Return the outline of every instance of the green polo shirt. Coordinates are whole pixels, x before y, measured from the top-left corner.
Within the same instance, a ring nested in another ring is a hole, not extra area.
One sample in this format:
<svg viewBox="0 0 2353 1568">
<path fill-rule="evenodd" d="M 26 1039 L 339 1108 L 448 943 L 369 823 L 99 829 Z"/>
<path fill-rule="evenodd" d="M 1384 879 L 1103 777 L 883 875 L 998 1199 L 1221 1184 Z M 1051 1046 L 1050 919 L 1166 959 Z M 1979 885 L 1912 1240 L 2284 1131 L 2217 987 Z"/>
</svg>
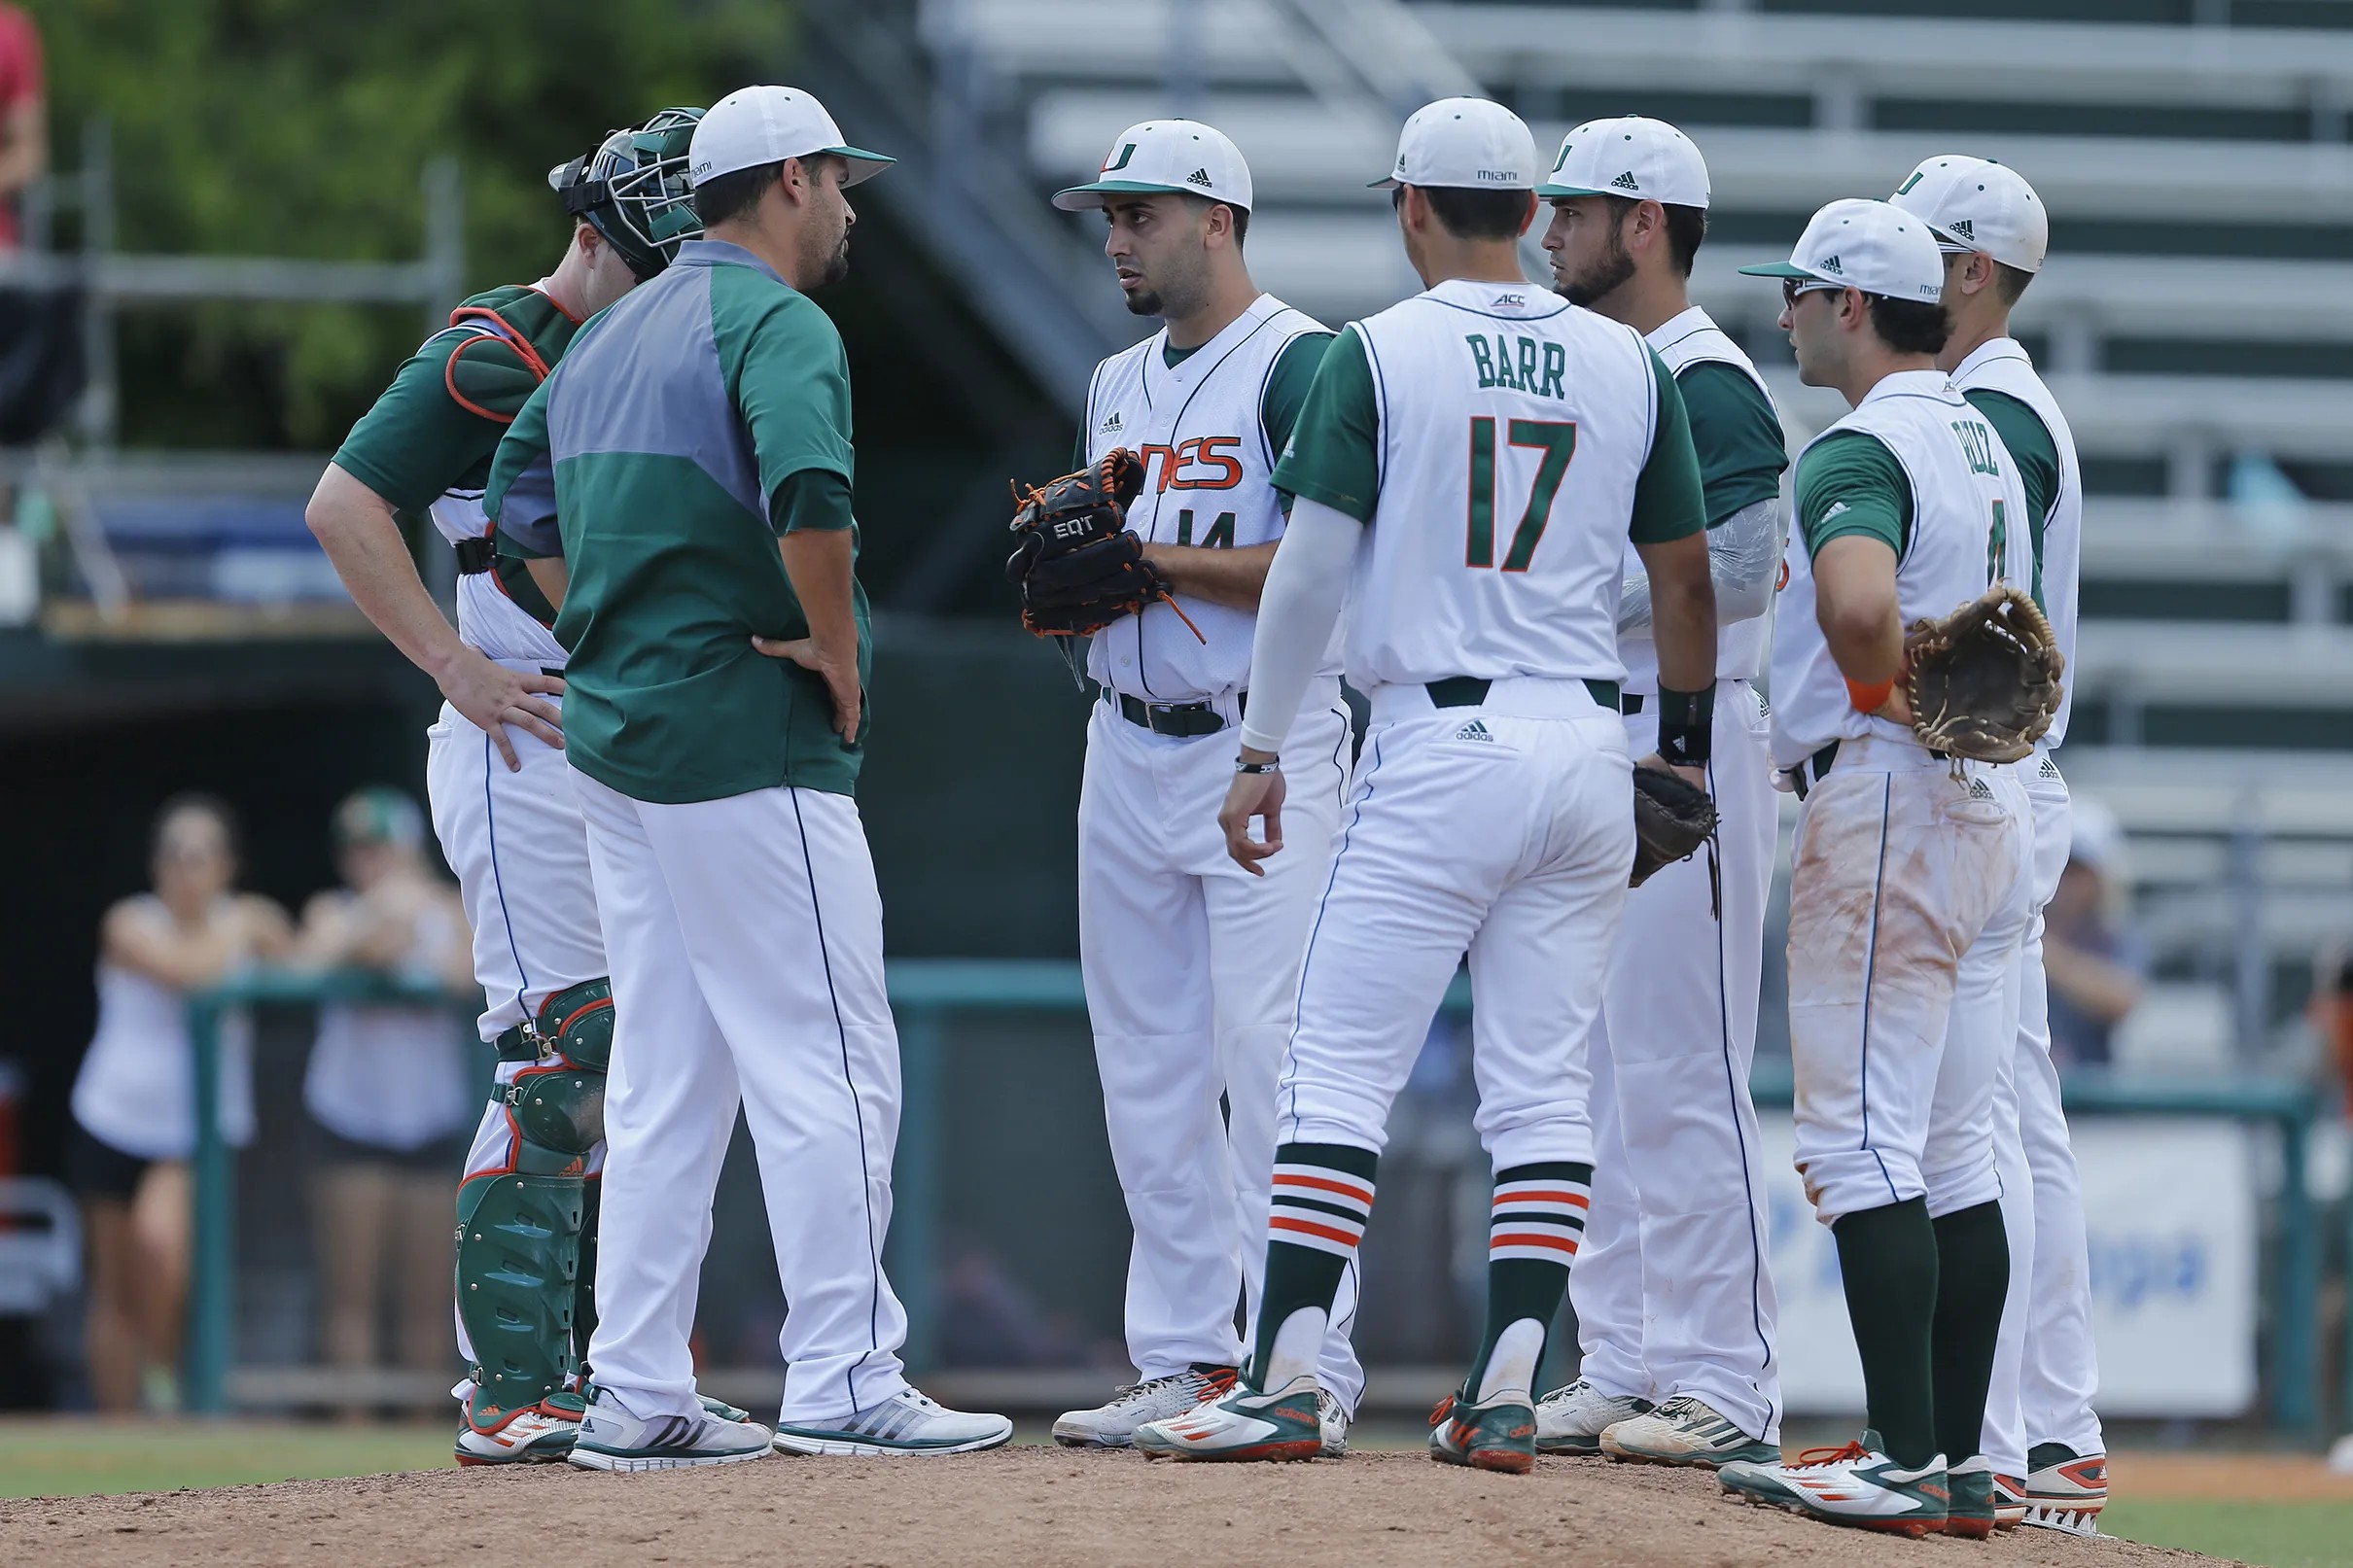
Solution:
<svg viewBox="0 0 2353 1568">
<path fill-rule="evenodd" d="M 849 528 L 853 465 L 849 371 L 840 336 L 827 315 L 745 249 L 708 240 L 687 242 L 671 267 L 595 319 L 519 418 L 496 457 L 486 499 L 506 551 L 564 558 L 571 579 L 554 633 L 568 648 L 567 756 L 582 773 L 635 799 L 664 804 L 711 800 L 780 785 L 854 794 L 866 732 L 850 744 L 834 733 L 831 696 L 818 674 L 754 650 L 751 637 L 805 638 L 809 626 L 779 557 L 778 535 L 798 528 Z M 861 681 L 870 676 L 871 646 L 864 592 L 853 582 Z"/>
</svg>

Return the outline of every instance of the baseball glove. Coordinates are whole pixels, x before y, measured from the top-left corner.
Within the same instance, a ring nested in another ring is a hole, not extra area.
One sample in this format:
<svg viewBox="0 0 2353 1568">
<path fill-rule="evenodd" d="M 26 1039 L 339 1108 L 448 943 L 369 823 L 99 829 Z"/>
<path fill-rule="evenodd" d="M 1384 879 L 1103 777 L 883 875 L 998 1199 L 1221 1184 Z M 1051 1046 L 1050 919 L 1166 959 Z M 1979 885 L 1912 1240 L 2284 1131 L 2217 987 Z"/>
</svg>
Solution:
<svg viewBox="0 0 2353 1568">
<path fill-rule="evenodd" d="M 1691 857 L 1714 835 L 1718 815 L 1707 792 L 1668 770 L 1638 764 L 1633 769 L 1636 852 L 1629 886 L 1637 888 L 1665 865 Z"/>
<path fill-rule="evenodd" d="M 1006 563 L 1006 575 L 1020 590 L 1024 627 L 1039 637 L 1088 636 L 1156 602 L 1171 602 L 1166 577 L 1143 556 L 1141 541 L 1126 525 L 1126 509 L 1141 492 L 1146 470 L 1137 456 L 1125 447 L 1113 449 L 1096 464 L 1025 492 L 1017 482 L 1013 490 L 1019 506 L 1009 526 L 1017 541 Z"/>
<path fill-rule="evenodd" d="M 1907 633 L 1905 687 L 1914 731 L 1925 747 L 1956 757 L 2011 763 L 2028 755 L 2054 719 L 2062 698 L 2064 662 L 2048 619 L 2027 594 L 1999 582 L 1945 617 L 1916 621 Z"/>
</svg>

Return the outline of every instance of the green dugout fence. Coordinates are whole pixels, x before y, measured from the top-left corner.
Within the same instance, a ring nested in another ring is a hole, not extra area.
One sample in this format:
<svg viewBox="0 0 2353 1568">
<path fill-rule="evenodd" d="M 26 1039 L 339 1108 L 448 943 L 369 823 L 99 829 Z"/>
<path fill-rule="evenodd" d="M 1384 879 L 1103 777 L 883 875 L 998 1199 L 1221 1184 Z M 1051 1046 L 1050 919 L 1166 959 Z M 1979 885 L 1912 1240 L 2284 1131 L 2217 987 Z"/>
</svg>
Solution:
<svg viewBox="0 0 2353 1568">
<path fill-rule="evenodd" d="M 900 1032 L 904 1096 L 895 1181 L 896 1200 L 891 1248 L 892 1274 L 910 1316 L 909 1361 L 930 1363 L 940 1330 L 940 1216 L 944 1202 L 945 1067 L 956 1018 L 996 1013 L 1083 1014 L 1084 1000 L 1077 964 L 1060 960 L 905 959 L 889 965 L 889 986 Z M 2226 1119 L 2272 1128 L 2280 1153 L 2279 1236 L 2267 1277 L 2269 1420 L 2285 1432 L 2309 1436 L 2320 1431 L 2322 1215 L 2308 1188 L 2310 1142 L 2321 1102 L 2308 1085 L 2273 1079 L 2118 1081 L 2078 1073 L 2063 1084 L 2070 1115 Z M 192 999 L 190 1009 L 198 1134 L 193 1163 L 194 1239 L 185 1397 L 193 1412 L 226 1413 L 235 1337 L 235 1164 L 218 1130 L 220 1025 L 225 1012 L 257 1005 L 314 1005 L 331 1000 L 448 1006 L 446 993 L 365 976 L 257 971 Z M 1786 1063 L 1764 1063 L 1752 1079 L 1758 1106 L 1787 1108 L 1793 1088 Z M 1469 1014 L 1468 977 L 1457 976 L 1443 1004 L 1449 1014 Z M 2348 1313 L 2343 1411 L 2353 1416 L 2353 1313 Z M 2152 1202 L 2177 1201 L 2181 1195 L 2151 1194 Z"/>
</svg>

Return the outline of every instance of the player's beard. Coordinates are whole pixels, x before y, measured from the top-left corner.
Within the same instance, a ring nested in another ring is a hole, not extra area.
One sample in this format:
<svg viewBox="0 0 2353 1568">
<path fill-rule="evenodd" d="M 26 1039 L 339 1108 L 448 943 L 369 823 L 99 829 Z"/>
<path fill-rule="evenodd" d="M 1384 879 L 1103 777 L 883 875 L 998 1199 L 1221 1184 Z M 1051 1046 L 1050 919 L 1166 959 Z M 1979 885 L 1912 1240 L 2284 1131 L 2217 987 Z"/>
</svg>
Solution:
<svg viewBox="0 0 2353 1568">
<path fill-rule="evenodd" d="M 1159 288 L 1126 292 L 1126 305 L 1133 315 L 1167 318 L 1186 318 L 1197 312 L 1208 296 L 1206 263 L 1189 269 L 1177 268 L 1175 275 L 1164 277 Z"/>
<path fill-rule="evenodd" d="M 849 234 L 846 228 L 825 266 L 822 281 L 824 285 L 837 284 L 847 278 L 850 269 L 849 255 Z"/>
<path fill-rule="evenodd" d="M 1610 229 L 1607 248 L 1601 257 L 1591 262 L 1575 275 L 1556 283 L 1556 291 L 1577 306 L 1590 307 L 1621 287 L 1633 277 L 1635 270 L 1634 261 L 1624 245 L 1621 232 L 1615 225 Z"/>
</svg>

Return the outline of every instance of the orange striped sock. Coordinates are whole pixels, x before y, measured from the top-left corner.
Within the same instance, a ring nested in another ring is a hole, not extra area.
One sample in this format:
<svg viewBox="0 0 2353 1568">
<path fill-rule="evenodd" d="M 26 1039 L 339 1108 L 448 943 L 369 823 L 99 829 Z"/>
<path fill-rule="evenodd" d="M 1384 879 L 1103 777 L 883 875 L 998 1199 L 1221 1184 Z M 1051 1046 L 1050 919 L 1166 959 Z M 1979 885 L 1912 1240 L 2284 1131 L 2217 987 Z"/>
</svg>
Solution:
<svg viewBox="0 0 2353 1568">
<path fill-rule="evenodd" d="M 1312 1308 L 1328 1314 L 1348 1264 L 1353 1261 L 1373 1202 L 1378 1156 L 1370 1151 L 1344 1145 L 1290 1143 L 1278 1148 L 1274 1172 L 1265 1283 L 1250 1372 L 1251 1386 L 1263 1390 L 1288 1380 L 1295 1369 L 1275 1367 L 1273 1353 L 1277 1335 L 1295 1312 Z"/>
<path fill-rule="evenodd" d="M 1593 1168 L 1590 1164 L 1558 1162 L 1526 1165 L 1497 1170 L 1491 1218 L 1488 1321 L 1480 1351 L 1464 1386 L 1464 1398 L 1475 1400 L 1504 1335 L 1514 1324 L 1531 1320 L 1547 1333 L 1565 1294 L 1570 1267 L 1581 1240 L 1590 1202 Z M 1536 1370 L 1531 1364 L 1526 1376 L 1532 1380 Z"/>
</svg>

